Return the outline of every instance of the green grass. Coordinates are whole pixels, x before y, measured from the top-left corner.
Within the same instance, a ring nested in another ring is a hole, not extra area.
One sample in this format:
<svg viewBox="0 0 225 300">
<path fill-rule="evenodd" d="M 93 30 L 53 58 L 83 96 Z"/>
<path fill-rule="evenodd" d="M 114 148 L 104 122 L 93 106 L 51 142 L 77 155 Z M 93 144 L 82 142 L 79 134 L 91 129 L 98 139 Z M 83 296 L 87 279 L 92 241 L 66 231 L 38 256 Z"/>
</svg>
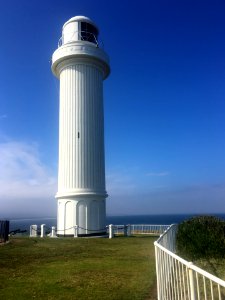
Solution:
<svg viewBox="0 0 225 300">
<path fill-rule="evenodd" d="M 0 247 L 0 299 L 14 300 L 25 299 L 76 299 L 98 299 L 105 300 L 110 299 L 129 300 L 156 299 L 155 293 L 156 278 L 155 271 L 154 248 L 153 243 L 156 238 L 147 236 L 142 237 L 118 237 L 110 240 L 105 238 L 81 238 L 77 239 L 67 238 L 50 239 L 30 238 L 23 237 L 10 239 L 10 243 Z"/>
</svg>

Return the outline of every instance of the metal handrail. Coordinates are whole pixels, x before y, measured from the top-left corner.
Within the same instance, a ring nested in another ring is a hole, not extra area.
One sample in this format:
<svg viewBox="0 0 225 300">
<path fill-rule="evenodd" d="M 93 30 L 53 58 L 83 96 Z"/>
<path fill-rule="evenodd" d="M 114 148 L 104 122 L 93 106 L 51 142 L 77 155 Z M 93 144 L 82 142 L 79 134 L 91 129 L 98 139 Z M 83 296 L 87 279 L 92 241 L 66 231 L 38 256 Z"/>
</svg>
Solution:
<svg viewBox="0 0 225 300">
<path fill-rule="evenodd" d="M 196 266 L 191 262 L 189 262 L 179 256 L 175 252 L 176 236 L 174 232 L 176 233 L 176 225 L 173 224 L 166 230 L 154 244 L 155 248 L 156 265 L 157 281 L 158 299 L 161 300 L 167 299 L 168 300 L 184 299 L 191 300 L 214 299 L 223 299 L 224 295 L 221 290 L 222 288 L 225 294 L 225 281 L 219 278 Z"/>
<path fill-rule="evenodd" d="M 88 34 L 90 39 L 93 38 L 94 38 L 96 46 L 99 47 L 99 45 L 98 41 L 96 37 L 93 33 L 85 31 L 75 31 L 73 34 L 73 36 L 78 33 L 78 37 L 79 37 L 81 41 L 86 41 L 90 42 L 89 40 L 85 39 L 82 35 L 82 33 Z M 60 38 L 58 42 L 58 47 L 61 47 L 63 44 L 63 37 L 60 37 Z M 71 40 L 68 41 L 68 43 L 71 43 L 75 41 L 71 39 Z"/>
</svg>

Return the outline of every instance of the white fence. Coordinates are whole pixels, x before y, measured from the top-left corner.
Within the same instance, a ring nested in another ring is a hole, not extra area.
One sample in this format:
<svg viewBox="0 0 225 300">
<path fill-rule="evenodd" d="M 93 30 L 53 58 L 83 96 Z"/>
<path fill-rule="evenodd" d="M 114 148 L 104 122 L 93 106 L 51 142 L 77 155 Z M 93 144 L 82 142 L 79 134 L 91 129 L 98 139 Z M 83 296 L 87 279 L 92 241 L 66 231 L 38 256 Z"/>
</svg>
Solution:
<svg viewBox="0 0 225 300">
<path fill-rule="evenodd" d="M 222 280 L 199 268 L 175 254 L 175 248 L 177 225 L 171 225 L 160 237 L 154 244 L 155 246 L 156 267 L 157 279 L 158 300 L 210 300 L 225 300 L 225 281 Z"/>
<path fill-rule="evenodd" d="M 113 225 L 114 230 L 114 234 L 124 234 L 124 227 L 126 226 L 130 226 L 131 232 L 131 234 L 146 234 L 159 235 L 163 233 L 169 226 L 170 225 L 159 225 L 141 224 L 132 224 L 130 225 Z"/>
</svg>

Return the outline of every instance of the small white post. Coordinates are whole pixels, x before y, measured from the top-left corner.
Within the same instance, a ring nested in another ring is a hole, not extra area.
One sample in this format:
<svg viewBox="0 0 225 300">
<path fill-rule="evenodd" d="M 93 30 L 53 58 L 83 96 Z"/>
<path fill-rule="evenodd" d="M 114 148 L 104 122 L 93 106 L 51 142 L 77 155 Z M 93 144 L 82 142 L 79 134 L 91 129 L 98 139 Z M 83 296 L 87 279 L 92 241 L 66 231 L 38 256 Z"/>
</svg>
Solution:
<svg viewBox="0 0 225 300">
<path fill-rule="evenodd" d="M 37 237 L 37 225 L 31 225 L 30 228 L 30 237 Z"/>
<path fill-rule="evenodd" d="M 45 224 L 41 224 L 41 238 L 45 237 L 46 233 L 46 231 Z"/>
<path fill-rule="evenodd" d="M 114 228 L 113 224 L 110 224 L 109 227 L 109 239 L 113 238 L 114 236 Z"/>
<path fill-rule="evenodd" d="M 76 224 L 74 227 L 74 238 L 77 238 L 78 236 L 78 226 Z"/>
<path fill-rule="evenodd" d="M 52 230 L 51 235 L 52 238 L 56 237 L 56 230 L 55 226 L 52 226 Z"/>
</svg>

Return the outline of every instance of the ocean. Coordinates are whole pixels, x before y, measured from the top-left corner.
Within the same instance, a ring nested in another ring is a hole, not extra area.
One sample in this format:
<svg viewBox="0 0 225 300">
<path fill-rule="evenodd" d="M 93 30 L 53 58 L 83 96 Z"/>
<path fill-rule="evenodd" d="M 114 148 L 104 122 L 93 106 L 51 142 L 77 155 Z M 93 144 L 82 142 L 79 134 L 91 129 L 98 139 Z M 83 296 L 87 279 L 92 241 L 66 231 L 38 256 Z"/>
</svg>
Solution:
<svg viewBox="0 0 225 300">
<path fill-rule="evenodd" d="M 117 216 L 106 216 L 106 224 L 122 225 L 131 224 L 146 224 L 163 225 L 178 224 L 187 219 L 194 216 L 198 215 L 200 214 L 164 214 L 160 215 L 139 215 Z M 45 224 L 48 229 L 52 226 L 56 226 L 57 222 L 56 218 L 31 218 L 29 219 L 9 219 L 10 223 L 10 231 L 17 230 L 27 230 L 27 234 L 29 231 L 30 225 L 34 224 L 38 225 Z M 209 215 L 213 215 L 220 218 L 225 220 L 225 214 L 207 214 Z"/>
</svg>

